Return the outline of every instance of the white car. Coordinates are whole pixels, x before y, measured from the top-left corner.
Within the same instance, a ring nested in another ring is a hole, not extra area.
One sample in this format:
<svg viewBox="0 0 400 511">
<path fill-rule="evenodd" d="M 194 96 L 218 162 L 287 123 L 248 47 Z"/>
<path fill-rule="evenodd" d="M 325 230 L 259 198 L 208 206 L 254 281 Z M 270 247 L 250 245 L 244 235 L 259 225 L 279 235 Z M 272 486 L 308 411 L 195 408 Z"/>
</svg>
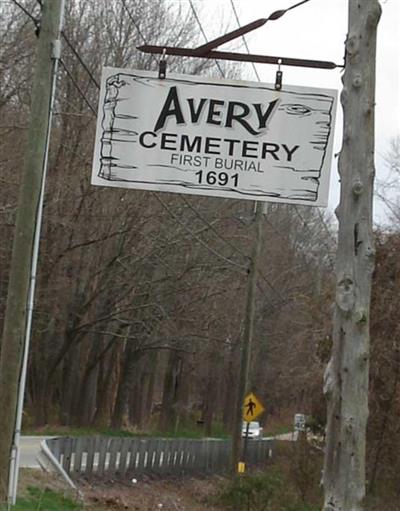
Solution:
<svg viewBox="0 0 400 511">
<path fill-rule="evenodd" d="M 244 438 L 246 437 L 247 425 L 249 426 L 248 429 L 247 438 L 252 439 L 258 439 L 262 438 L 262 427 L 261 427 L 259 422 L 251 421 L 253 422 L 246 423 L 248 422 L 243 422 L 242 429 L 242 437 Z"/>
</svg>

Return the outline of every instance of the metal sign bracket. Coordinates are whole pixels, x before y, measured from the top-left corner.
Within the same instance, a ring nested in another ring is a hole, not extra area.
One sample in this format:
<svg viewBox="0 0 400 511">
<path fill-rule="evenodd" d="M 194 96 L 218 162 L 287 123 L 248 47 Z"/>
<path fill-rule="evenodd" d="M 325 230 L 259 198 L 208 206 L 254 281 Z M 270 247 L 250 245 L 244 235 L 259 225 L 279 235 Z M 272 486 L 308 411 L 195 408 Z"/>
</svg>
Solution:
<svg viewBox="0 0 400 511">
<path fill-rule="evenodd" d="M 328 61 L 305 59 L 269 56 L 254 54 L 247 54 L 214 50 L 218 46 L 242 36 L 251 31 L 263 26 L 271 18 L 261 18 L 257 20 L 206 43 L 196 48 L 188 48 L 150 45 L 146 44 L 136 48 L 143 52 L 153 54 L 173 55 L 185 57 L 214 59 L 245 62 L 270 64 L 300 67 L 326 69 L 344 68 L 344 65 L 339 65 L 333 62 Z M 279 68 L 280 79 L 277 78 L 277 83 L 281 82 L 282 74 Z"/>
</svg>

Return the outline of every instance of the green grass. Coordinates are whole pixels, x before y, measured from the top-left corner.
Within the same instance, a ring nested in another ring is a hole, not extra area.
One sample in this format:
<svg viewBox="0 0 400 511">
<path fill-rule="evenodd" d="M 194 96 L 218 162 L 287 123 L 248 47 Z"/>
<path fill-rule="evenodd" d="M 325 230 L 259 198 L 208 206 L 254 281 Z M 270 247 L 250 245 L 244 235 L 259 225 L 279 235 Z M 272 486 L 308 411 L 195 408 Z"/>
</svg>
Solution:
<svg viewBox="0 0 400 511">
<path fill-rule="evenodd" d="M 97 435 L 127 437 L 141 436 L 139 433 L 123 430 L 114 430 L 107 428 L 98 428 L 76 427 L 63 427 L 53 426 L 36 429 L 27 429 L 23 431 L 23 435 L 36 436 L 90 436 Z"/>
<path fill-rule="evenodd" d="M 268 428 L 268 425 L 263 431 L 263 436 L 274 436 L 283 434 L 292 433 L 293 431 L 293 427 L 282 425 L 272 428 Z"/>
<path fill-rule="evenodd" d="M 115 430 L 108 428 L 62 427 L 48 427 L 31 430 L 27 429 L 23 431 L 23 435 L 40 436 L 90 436 L 97 435 L 119 437 L 146 437 L 169 438 L 190 438 L 197 439 L 204 438 L 204 432 L 203 428 L 194 426 L 189 424 L 180 428 L 176 431 L 160 431 L 156 430 L 144 431 Z M 220 438 L 228 438 L 228 434 L 221 425 L 217 424 L 212 429 L 211 437 Z"/>
<path fill-rule="evenodd" d="M 82 505 L 71 500 L 65 497 L 60 493 L 47 489 L 40 489 L 36 487 L 29 487 L 25 498 L 21 498 L 17 500 L 16 506 L 12 508 L 12 511 L 79 511 L 83 509 Z"/>
</svg>

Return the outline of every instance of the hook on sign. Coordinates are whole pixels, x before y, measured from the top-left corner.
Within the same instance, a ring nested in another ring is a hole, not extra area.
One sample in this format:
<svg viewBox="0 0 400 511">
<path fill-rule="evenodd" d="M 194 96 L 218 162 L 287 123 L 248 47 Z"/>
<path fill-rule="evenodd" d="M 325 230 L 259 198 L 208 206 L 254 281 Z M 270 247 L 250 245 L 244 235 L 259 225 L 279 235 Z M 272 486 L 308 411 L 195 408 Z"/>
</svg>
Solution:
<svg viewBox="0 0 400 511">
<path fill-rule="evenodd" d="M 166 77 L 166 69 L 167 65 L 165 55 L 166 57 L 166 48 L 164 48 L 163 51 L 161 59 L 159 63 L 159 76 L 158 74 L 159 79 L 165 79 Z"/>
<path fill-rule="evenodd" d="M 281 90 L 282 88 L 282 81 L 283 73 L 281 70 L 281 65 L 282 61 L 280 58 L 278 61 L 278 69 L 276 73 L 275 84 L 275 89 L 277 90 Z"/>
</svg>

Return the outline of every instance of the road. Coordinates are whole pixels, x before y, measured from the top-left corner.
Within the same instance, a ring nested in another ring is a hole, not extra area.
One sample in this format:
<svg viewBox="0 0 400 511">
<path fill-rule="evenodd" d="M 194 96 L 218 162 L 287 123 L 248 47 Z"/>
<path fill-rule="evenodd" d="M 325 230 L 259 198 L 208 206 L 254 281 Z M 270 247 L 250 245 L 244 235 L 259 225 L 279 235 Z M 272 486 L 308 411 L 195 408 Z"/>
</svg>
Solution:
<svg viewBox="0 0 400 511">
<path fill-rule="evenodd" d="M 37 460 L 37 455 L 39 454 L 41 441 L 47 438 L 51 438 L 44 436 L 23 436 L 20 440 L 21 453 L 20 458 L 20 467 L 25 468 L 41 468 Z"/>
<path fill-rule="evenodd" d="M 37 457 L 40 451 L 40 445 L 43 440 L 47 438 L 52 438 L 45 436 L 23 436 L 20 440 L 21 451 L 20 460 L 20 468 L 40 468 L 40 465 L 37 460 Z M 280 435 L 276 436 L 275 439 L 282 440 L 290 441 L 295 440 L 296 436 L 291 433 Z M 272 437 L 267 439 L 272 439 Z"/>
</svg>

